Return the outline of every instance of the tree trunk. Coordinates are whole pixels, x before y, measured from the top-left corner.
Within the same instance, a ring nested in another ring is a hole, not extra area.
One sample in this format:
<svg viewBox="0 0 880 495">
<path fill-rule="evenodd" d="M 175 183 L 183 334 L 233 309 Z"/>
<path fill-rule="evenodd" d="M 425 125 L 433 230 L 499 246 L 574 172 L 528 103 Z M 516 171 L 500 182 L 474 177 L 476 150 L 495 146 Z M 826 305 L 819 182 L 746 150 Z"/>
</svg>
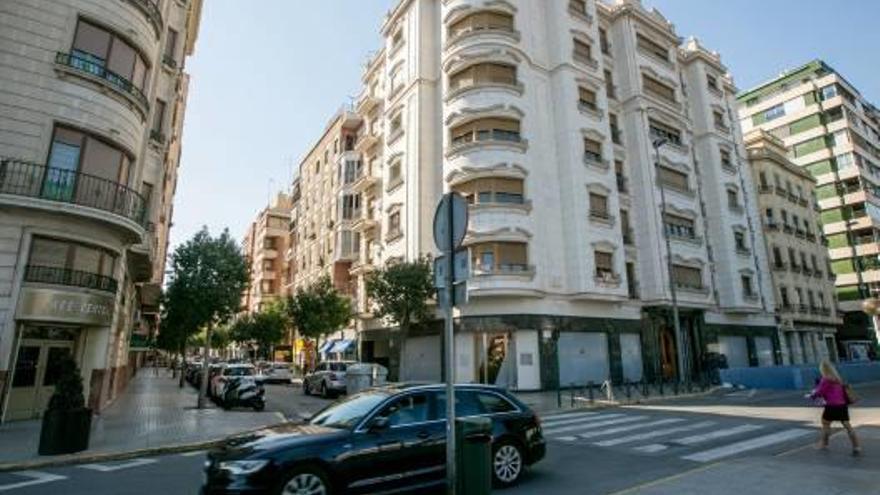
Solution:
<svg viewBox="0 0 880 495">
<path fill-rule="evenodd" d="M 398 363 L 397 381 L 404 381 L 405 370 L 408 363 L 404 363 L 405 355 L 405 351 L 407 343 L 407 338 L 409 331 L 410 322 L 408 317 L 405 317 L 400 324 L 400 341 Z"/>
<path fill-rule="evenodd" d="M 210 367 L 210 348 L 211 342 L 212 324 L 209 324 L 206 329 L 203 363 L 204 369 L 202 374 L 197 406 L 200 409 L 204 408 L 206 404 L 206 397 Z"/>
<path fill-rule="evenodd" d="M 183 388 L 185 379 L 185 366 L 184 368 L 185 360 L 185 346 L 182 345 L 179 352 L 180 358 L 180 371 L 178 379 L 179 379 L 178 384 L 179 388 Z"/>
</svg>

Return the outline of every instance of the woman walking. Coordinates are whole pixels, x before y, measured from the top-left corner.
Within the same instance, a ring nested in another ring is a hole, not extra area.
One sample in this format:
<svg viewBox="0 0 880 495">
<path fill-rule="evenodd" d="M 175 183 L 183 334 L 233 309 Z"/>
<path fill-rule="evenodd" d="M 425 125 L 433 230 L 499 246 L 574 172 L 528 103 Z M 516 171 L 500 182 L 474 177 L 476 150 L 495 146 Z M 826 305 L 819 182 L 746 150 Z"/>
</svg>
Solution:
<svg viewBox="0 0 880 495">
<path fill-rule="evenodd" d="M 851 442 L 853 455 L 858 455 L 862 452 L 857 436 L 850 423 L 849 412 L 849 403 L 844 382 L 830 360 L 826 358 L 821 361 L 819 369 L 822 376 L 818 385 L 810 395 L 813 399 L 822 398 L 825 405 L 822 417 L 822 431 L 819 449 L 827 449 L 831 432 L 831 424 L 836 421 L 841 422 L 847 433 Z"/>
</svg>

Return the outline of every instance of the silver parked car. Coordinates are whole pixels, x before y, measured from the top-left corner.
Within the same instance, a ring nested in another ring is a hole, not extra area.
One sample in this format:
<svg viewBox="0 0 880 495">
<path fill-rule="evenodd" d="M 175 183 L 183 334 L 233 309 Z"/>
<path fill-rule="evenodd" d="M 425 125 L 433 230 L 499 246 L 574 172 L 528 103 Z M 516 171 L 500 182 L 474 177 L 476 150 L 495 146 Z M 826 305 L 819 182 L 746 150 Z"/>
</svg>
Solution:
<svg viewBox="0 0 880 495">
<path fill-rule="evenodd" d="M 285 362 L 275 362 L 271 363 L 266 363 L 260 370 L 264 383 L 283 384 L 290 384 L 294 376 L 292 370 L 292 364 Z"/>
<path fill-rule="evenodd" d="M 348 366 L 356 363 L 356 361 L 326 361 L 319 364 L 314 371 L 306 375 L 303 380 L 303 393 L 306 395 L 319 394 L 323 397 L 327 398 L 341 394 L 346 393 L 346 383 L 345 379 Z"/>
</svg>

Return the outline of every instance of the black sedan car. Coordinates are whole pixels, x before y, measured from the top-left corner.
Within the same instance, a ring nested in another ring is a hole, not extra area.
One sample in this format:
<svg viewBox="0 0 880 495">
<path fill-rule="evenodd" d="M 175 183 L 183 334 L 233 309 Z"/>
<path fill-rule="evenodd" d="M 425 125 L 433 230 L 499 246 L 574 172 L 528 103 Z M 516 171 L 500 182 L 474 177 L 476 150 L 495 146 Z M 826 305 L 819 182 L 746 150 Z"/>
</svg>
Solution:
<svg viewBox="0 0 880 495">
<path fill-rule="evenodd" d="M 304 425 L 284 424 L 230 440 L 222 447 L 208 454 L 203 495 L 236 494 L 305 494 L 312 495 L 415 491 L 426 491 L 445 484 L 445 390 L 443 385 L 420 385 L 404 384 L 365 391 L 325 408 Z M 456 385 L 457 417 L 481 416 L 492 418 L 492 464 L 495 484 L 502 487 L 517 483 L 525 467 L 543 459 L 545 444 L 538 418 L 530 409 L 506 391 L 494 387 L 475 385 Z"/>
</svg>

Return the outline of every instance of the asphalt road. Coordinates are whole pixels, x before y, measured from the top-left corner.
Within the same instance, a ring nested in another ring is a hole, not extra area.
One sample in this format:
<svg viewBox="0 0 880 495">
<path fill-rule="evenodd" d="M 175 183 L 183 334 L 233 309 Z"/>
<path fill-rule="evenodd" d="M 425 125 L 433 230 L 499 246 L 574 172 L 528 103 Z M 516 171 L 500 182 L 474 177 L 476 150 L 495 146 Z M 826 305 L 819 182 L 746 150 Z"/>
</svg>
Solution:
<svg viewBox="0 0 880 495">
<path fill-rule="evenodd" d="M 721 397 L 674 401 L 662 404 L 564 413 L 543 417 L 543 425 L 548 443 L 547 457 L 528 472 L 520 485 L 504 492 L 510 495 L 529 494 L 610 494 L 628 490 L 638 493 L 645 487 L 657 488 L 663 480 L 678 478 L 738 462 L 751 462 L 758 466 L 785 458 L 808 474 L 818 455 L 810 445 L 816 441 L 818 411 L 791 394 L 752 394 L 744 392 Z M 100 464 L 43 469 L 31 472 L 0 473 L 0 493 L 15 495 L 62 493 L 67 495 L 168 494 L 196 494 L 200 485 L 204 453 L 173 455 Z M 330 401 L 302 396 L 301 389 L 271 386 L 268 407 L 294 418 L 300 412 L 313 412 Z M 880 409 L 873 398 L 853 411 L 854 423 L 880 425 Z M 849 458 L 843 438 L 838 438 L 831 454 L 842 465 L 834 470 L 846 478 Z M 735 485 L 704 487 L 699 493 L 737 493 Z M 862 396 L 877 397 L 879 389 L 873 389 Z M 845 491 L 852 494 L 873 493 L 877 491 Z M 685 493 L 672 489 L 664 493 Z"/>
</svg>

